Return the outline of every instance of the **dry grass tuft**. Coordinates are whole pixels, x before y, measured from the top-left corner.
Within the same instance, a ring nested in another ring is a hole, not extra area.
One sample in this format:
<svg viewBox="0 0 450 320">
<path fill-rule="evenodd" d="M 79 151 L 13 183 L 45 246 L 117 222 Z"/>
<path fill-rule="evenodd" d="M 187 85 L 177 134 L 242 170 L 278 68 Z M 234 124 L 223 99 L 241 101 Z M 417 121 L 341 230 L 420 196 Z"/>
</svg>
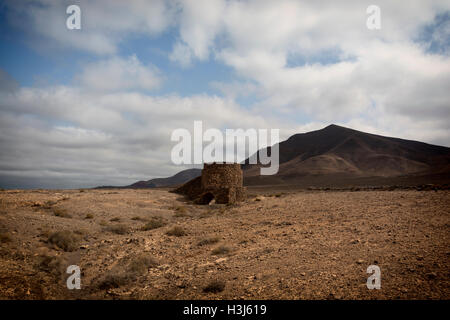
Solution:
<svg viewBox="0 0 450 320">
<path fill-rule="evenodd" d="M 139 256 L 134 258 L 133 258 L 130 262 L 128 266 L 128 270 L 133 273 L 142 274 L 146 272 L 149 268 L 152 268 L 158 266 L 159 264 L 156 259 L 149 255 L 145 255 L 143 254 Z"/>
<path fill-rule="evenodd" d="M 53 211 L 54 215 L 58 217 L 67 218 L 72 218 L 72 216 L 68 213 L 66 209 L 56 208 L 54 208 Z"/>
<path fill-rule="evenodd" d="M 220 241 L 220 238 L 218 237 L 212 237 L 208 238 L 204 238 L 198 241 L 197 245 L 200 246 L 202 246 L 216 243 Z"/>
<path fill-rule="evenodd" d="M 121 286 L 125 285 L 133 281 L 134 281 L 135 277 L 122 271 L 113 270 L 109 272 L 99 281 L 98 286 L 99 289 L 105 290 L 113 288 L 117 288 Z"/>
<path fill-rule="evenodd" d="M 148 219 L 138 216 L 135 216 L 131 218 L 131 220 L 136 221 L 148 221 Z"/>
<path fill-rule="evenodd" d="M 107 227 L 106 230 L 113 233 L 121 235 L 125 235 L 125 234 L 129 233 L 129 229 L 127 226 L 123 225 L 112 225 Z"/>
<path fill-rule="evenodd" d="M 41 255 L 38 257 L 38 261 L 36 266 L 39 270 L 56 275 L 60 275 L 62 273 L 63 265 L 63 259 L 60 257 L 45 255 Z"/>
<path fill-rule="evenodd" d="M 220 246 L 212 250 L 212 255 L 220 255 L 227 254 L 232 250 L 228 247 L 224 246 Z"/>
<path fill-rule="evenodd" d="M 153 217 L 150 221 L 145 224 L 141 229 L 143 231 L 147 231 L 155 229 L 162 227 L 166 225 L 165 221 L 161 218 L 157 217 Z"/>
<path fill-rule="evenodd" d="M 222 292 L 225 288 L 225 282 L 218 280 L 212 280 L 207 286 L 203 288 L 203 292 L 208 293 L 217 293 Z"/>
<path fill-rule="evenodd" d="M 50 234 L 48 238 L 48 243 L 49 243 L 53 244 L 62 249 L 69 252 L 77 249 L 79 240 L 79 236 L 78 236 L 74 233 L 70 231 L 64 230 L 66 231 L 61 231 L 55 232 Z"/>
<path fill-rule="evenodd" d="M 184 236 L 187 234 L 185 230 L 182 227 L 176 226 L 171 229 L 169 229 L 166 233 L 166 235 L 179 237 Z"/>
<path fill-rule="evenodd" d="M 0 243 L 8 243 L 12 241 L 12 239 L 10 235 L 10 234 L 5 231 L 4 232 L 0 232 Z"/>
</svg>

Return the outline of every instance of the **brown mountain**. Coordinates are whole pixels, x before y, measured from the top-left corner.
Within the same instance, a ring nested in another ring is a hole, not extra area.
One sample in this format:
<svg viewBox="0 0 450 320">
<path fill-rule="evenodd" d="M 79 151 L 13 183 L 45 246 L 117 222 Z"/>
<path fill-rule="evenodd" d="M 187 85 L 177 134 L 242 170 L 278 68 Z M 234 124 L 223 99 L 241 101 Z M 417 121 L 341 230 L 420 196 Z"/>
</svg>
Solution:
<svg viewBox="0 0 450 320">
<path fill-rule="evenodd" d="M 406 185 L 433 183 L 450 183 L 450 148 L 414 141 L 371 134 L 335 125 L 330 125 L 320 130 L 294 135 L 279 144 L 280 165 L 278 174 L 271 176 L 260 176 L 260 165 L 250 165 L 247 158 L 243 165 L 245 185 L 292 185 L 305 187 L 312 186 L 321 186 L 336 187 L 353 185 L 391 185 L 395 184 Z M 169 178 L 160 178 L 137 182 L 127 187 L 134 188 L 145 188 L 173 186 L 182 184 L 200 175 L 201 169 L 186 169 Z"/>
<path fill-rule="evenodd" d="M 377 178 L 381 181 L 391 181 L 408 177 L 420 178 L 422 182 L 427 182 L 426 177 L 437 177 L 442 180 L 450 180 L 450 148 L 414 141 L 371 134 L 335 125 L 330 125 L 320 130 L 294 135 L 279 144 L 280 163 L 279 172 L 272 176 L 260 176 L 259 165 L 249 165 L 247 160 L 243 166 L 246 185 L 271 184 L 320 184 L 334 184 L 345 181 L 354 182 L 358 180 L 370 182 L 370 178 Z"/>
<path fill-rule="evenodd" d="M 167 178 L 157 178 L 145 181 L 139 181 L 128 186 L 128 188 L 147 188 L 164 187 L 182 184 L 188 181 L 201 175 L 201 169 L 192 168 L 192 169 L 183 170 L 172 176 Z"/>
</svg>

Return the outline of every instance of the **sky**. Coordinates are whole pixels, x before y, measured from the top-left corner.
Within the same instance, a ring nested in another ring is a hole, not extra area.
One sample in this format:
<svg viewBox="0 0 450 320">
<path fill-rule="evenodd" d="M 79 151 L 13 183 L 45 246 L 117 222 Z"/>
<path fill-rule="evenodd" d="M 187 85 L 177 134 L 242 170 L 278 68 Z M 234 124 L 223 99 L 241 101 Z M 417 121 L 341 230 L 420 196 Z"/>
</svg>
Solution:
<svg viewBox="0 0 450 320">
<path fill-rule="evenodd" d="M 103 1 L 0 0 L 0 188 L 78 188 L 105 185 L 126 185 L 136 181 L 169 176 L 191 166 L 176 166 L 171 160 L 171 133 L 178 128 L 192 129 L 195 120 L 202 120 L 204 128 L 280 129 L 280 140 L 287 139 L 290 135 L 320 129 L 332 123 L 367 132 L 450 146 L 450 2 L 446 0 L 378 1 L 284 1 L 167 0 Z M 81 29 L 68 29 L 66 8 L 74 3 L 81 9 Z M 368 29 L 366 23 L 370 15 L 365 11 L 371 4 L 380 7 L 380 29 Z"/>
</svg>

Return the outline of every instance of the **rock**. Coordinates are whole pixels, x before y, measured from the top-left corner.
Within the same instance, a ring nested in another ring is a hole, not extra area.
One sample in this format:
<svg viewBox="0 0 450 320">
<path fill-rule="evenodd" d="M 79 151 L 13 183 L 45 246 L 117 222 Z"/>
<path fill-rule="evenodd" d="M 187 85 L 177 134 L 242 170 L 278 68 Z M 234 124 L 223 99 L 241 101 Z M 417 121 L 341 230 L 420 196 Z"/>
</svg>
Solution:
<svg viewBox="0 0 450 320">
<path fill-rule="evenodd" d="M 218 264 L 227 260 L 226 256 L 225 258 L 220 258 L 216 260 L 215 259 L 215 263 L 217 263 Z"/>
<path fill-rule="evenodd" d="M 355 262 L 358 264 L 362 264 L 364 261 L 360 259 Z"/>
</svg>

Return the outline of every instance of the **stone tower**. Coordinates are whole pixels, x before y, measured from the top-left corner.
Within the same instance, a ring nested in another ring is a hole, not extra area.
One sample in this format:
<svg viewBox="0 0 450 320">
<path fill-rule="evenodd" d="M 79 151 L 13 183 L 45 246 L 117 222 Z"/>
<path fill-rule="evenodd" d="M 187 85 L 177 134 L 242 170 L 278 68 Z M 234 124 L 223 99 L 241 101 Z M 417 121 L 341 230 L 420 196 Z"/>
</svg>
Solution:
<svg viewBox="0 0 450 320">
<path fill-rule="evenodd" d="M 245 190 L 243 186 L 243 173 L 240 164 L 236 163 L 229 164 L 225 163 L 213 163 L 211 164 L 204 164 L 204 168 L 201 177 L 201 182 L 202 194 L 196 202 L 201 203 L 205 202 L 208 203 L 213 199 L 219 204 L 234 203 L 244 200 Z"/>
<path fill-rule="evenodd" d="M 231 204 L 245 200 L 246 190 L 243 186 L 243 173 L 240 164 L 236 163 L 212 163 L 210 164 L 204 164 L 201 177 L 198 177 L 188 182 L 174 191 L 174 192 L 184 194 L 186 195 L 197 204 L 208 204 L 214 199 L 217 204 Z"/>
</svg>

